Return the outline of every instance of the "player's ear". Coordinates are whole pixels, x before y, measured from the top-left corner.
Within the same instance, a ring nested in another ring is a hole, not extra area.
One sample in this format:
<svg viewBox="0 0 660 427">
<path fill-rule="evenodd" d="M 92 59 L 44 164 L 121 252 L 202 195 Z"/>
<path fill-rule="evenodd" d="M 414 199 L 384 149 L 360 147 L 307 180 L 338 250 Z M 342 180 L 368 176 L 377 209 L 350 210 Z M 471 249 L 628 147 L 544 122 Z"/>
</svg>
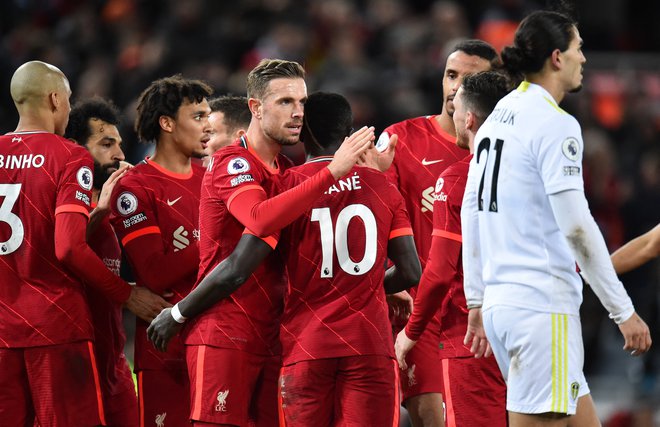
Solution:
<svg viewBox="0 0 660 427">
<path fill-rule="evenodd" d="M 257 119 L 261 119 L 262 115 L 261 108 L 262 104 L 261 101 L 255 98 L 249 98 L 248 101 L 248 105 L 253 117 L 256 117 Z"/>
<path fill-rule="evenodd" d="M 552 69 L 557 70 L 561 68 L 563 59 L 562 57 L 562 53 L 559 49 L 555 49 L 551 54 L 551 56 L 547 59 L 550 61 L 551 67 Z"/>
<path fill-rule="evenodd" d="M 163 115 L 159 117 L 159 125 L 164 132 L 170 133 L 173 131 L 174 125 L 174 120 L 169 116 Z"/>
<path fill-rule="evenodd" d="M 475 114 L 471 111 L 467 110 L 469 111 L 466 111 L 465 120 L 465 128 L 475 133 L 476 133 L 476 118 Z"/>
</svg>

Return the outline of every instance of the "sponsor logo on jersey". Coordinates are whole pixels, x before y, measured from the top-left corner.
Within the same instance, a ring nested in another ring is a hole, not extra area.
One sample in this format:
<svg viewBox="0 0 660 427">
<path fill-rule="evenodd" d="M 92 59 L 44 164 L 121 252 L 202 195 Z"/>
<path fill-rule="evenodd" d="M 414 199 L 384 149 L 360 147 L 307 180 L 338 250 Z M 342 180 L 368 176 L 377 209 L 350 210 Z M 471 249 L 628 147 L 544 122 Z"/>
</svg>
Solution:
<svg viewBox="0 0 660 427">
<path fill-rule="evenodd" d="M 580 149 L 579 143 L 577 139 L 572 137 L 569 137 L 563 141 L 562 146 L 562 152 L 566 158 L 572 161 L 577 161 L 579 154 L 579 147 Z"/>
<path fill-rule="evenodd" d="M 121 215 L 126 216 L 131 214 L 137 210 L 138 202 L 136 196 L 130 192 L 124 192 L 119 195 L 116 206 L 118 211 Z"/>
<path fill-rule="evenodd" d="M 564 166 L 563 168 L 563 172 L 564 176 L 575 176 L 580 175 L 580 167 L 576 166 Z"/>
<path fill-rule="evenodd" d="M 423 164 L 421 165 L 427 166 L 442 162 L 443 160 L 444 159 L 432 160 L 428 160 L 425 158 L 423 158 L 421 162 Z"/>
<path fill-rule="evenodd" d="M 172 206 L 179 201 L 182 197 L 182 196 L 179 197 L 173 200 L 171 200 L 168 198 L 166 202 L 167 202 L 168 206 Z"/>
<path fill-rule="evenodd" d="M 189 233 L 183 226 L 179 226 L 173 233 L 173 246 L 175 247 L 174 252 L 184 249 L 190 245 L 190 241 L 187 237 Z"/>
<path fill-rule="evenodd" d="M 377 141 L 376 142 L 375 147 L 379 152 L 383 152 L 384 151 L 388 148 L 389 144 L 390 137 L 388 133 L 387 132 L 383 132 L 379 137 Z"/>
<path fill-rule="evenodd" d="M 219 391 L 216 398 L 217 399 L 217 403 L 215 406 L 215 411 L 218 412 L 226 412 L 227 410 L 227 401 L 226 401 L 229 393 L 229 389 L 223 391 Z"/>
<path fill-rule="evenodd" d="M 16 137 L 13 137 L 11 141 L 12 143 L 16 142 L 20 142 L 19 143 L 23 141 L 22 137 L 18 136 L 14 136 Z"/>
<path fill-rule="evenodd" d="M 75 197 L 76 199 L 81 201 L 87 205 L 90 206 L 91 203 L 90 200 L 89 196 L 86 194 L 77 190 L 76 189 Z"/>
<path fill-rule="evenodd" d="M 165 425 L 164 423 L 167 413 L 165 412 L 161 414 L 157 414 L 155 418 L 156 427 L 164 427 Z"/>
<path fill-rule="evenodd" d="M 435 200 L 435 196 L 434 187 L 429 187 L 422 191 L 421 205 L 422 205 L 421 211 L 426 212 L 428 211 L 433 212 L 433 204 Z"/>
<path fill-rule="evenodd" d="M 9 169 L 15 169 L 38 168 L 44 165 L 45 159 L 44 155 L 39 154 L 35 155 L 31 154 L 23 154 L 19 155 L 0 155 L 0 168 Z"/>
<path fill-rule="evenodd" d="M 84 189 L 89 191 L 92 187 L 93 183 L 93 175 L 91 170 L 89 167 L 83 166 L 78 170 L 77 175 L 77 180 L 80 186 Z"/>
<path fill-rule="evenodd" d="M 119 276 L 120 272 L 121 260 L 116 258 L 109 258 L 105 257 L 101 259 L 106 266 L 106 267 L 116 275 Z"/>
<path fill-rule="evenodd" d="M 147 216 L 143 213 L 139 213 L 122 221 L 125 228 L 128 228 L 134 225 L 147 220 Z"/>
<path fill-rule="evenodd" d="M 408 382 L 408 386 L 411 387 L 417 384 L 415 377 L 415 373 L 416 365 L 414 364 L 407 370 Z"/>
<path fill-rule="evenodd" d="M 247 160 L 241 157 L 235 157 L 229 161 L 227 168 L 228 174 L 238 174 L 246 172 L 250 170 L 250 166 Z"/>
<path fill-rule="evenodd" d="M 251 182 L 255 181 L 251 174 L 243 174 L 231 179 L 229 184 L 233 187 L 234 187 L 247 182 Z"/>
</svg>

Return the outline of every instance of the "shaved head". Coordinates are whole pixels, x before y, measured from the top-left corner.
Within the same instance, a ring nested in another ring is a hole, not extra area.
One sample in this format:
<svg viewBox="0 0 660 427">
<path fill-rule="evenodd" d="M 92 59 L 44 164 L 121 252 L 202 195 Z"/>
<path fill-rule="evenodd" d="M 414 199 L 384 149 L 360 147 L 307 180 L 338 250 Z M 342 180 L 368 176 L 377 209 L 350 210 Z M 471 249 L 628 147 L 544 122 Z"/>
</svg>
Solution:
<svg viewBox="0 0 660 427">
<path fill-rule="evenodd" d="M 69 100 L 71 92 L 68 80 L 62 71 L 53 65 L 40 61 L 31 61 L 22 65 L 16 70 L 11 79 L 10 88 L 11 95 L 22 121 L 32 124 L 38 123 L 39 127 L 45 126 L 46 129 L 51 130 L 55 133 L 62 135 L 66 126 L 70 109 Z M 45 117 L 49 124 L 44 124 Z"/>
</svg>

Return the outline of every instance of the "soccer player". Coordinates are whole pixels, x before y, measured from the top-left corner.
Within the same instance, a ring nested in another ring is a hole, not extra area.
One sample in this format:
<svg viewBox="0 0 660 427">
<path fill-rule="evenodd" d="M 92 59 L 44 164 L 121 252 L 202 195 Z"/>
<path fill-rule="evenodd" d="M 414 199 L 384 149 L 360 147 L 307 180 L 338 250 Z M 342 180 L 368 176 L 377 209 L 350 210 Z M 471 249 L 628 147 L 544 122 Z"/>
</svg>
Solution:
<svg viewBox="0 0 660 427">
<path fill-rule="evenodd" d="M 346 140 L 331 163 L 301 184 L 268 200 L 261 183 L 290 166 L 290 161 L 280 154 L 282 146 L 298 143 L 303 120 L 303 105 L 307 98 L 303 67 L 294 62 L 265 58 L 248 74 L 247 89 L 252 118 L 247 133 L 234 144 L 214 153 L 204 180 L 200 210 L 201 246 L 200 280 L 209 274 L 217 264 L 230 255 L 247 227 L 258 235 L 269 236 L 298 217 L 337 179 L 345 175 L 373 141 L 373 128 L 363 128 Z M 282 262 L 277 254 L 271 254 L 252 274 L 242 278 L 246 283 L 238 291 L 214 305 L 215 300 L 206 300 L 199 311 L 188 311 L 189 297 L 162 314 L 161 319 L 182 321 L 209 309 L 192 320 L 185 337 L 193 403 L 191 417 L 195 425 L 246 425 L 249 419 L 259 425 L 268 426 L 277 424 L 277 380 L 281 363 L 281 347 L 279 343 L 279 325 L 286 285 Z"/>
<path fill-rule="evenodd" d="M 621 274 L 628 272 L 648 262 L 654 258 L 660 257 L 660 224 L 647 232 L 635 238 L 613 253 L 611 257 L 616 273 Z"/>
<path fill-rule="evenodd" d="M 486 419 L 491 426 L 507 426 L 505 402 L 507 389 L 494 357 L 474 359 L 469 347 L 462 344 L 467 327 L 468 313 L 463 289 L 461 253 L 462 239 L 461 235 L 460 212 L 470 160 L 474 152 L 474 135 L 496 104 L 510 89 L 509 81 L 504 75 L 494 71 L 488 71 L 466 76 L 455 95 L 453 120 L 456 128 L 456 145 L 469 151 L 469 156 L 444 170 L 436 183 L 435 192 L 433 234 L 430 252 L 422 278 L 419 283 L 413 312 L 404 330 L 399 333 L 395 345 L 397 358 L 402 369 L 407 369 L 405 356 L 416 343 L 435 313 L 439 310 L 441 343 L 439 351 L 442 369 L 446 412 L 445 423 L 448 427 L 482 425 Z"/>
<path fill-rule="evenodd" d="M 11 95 L 19 114 L 19 122 L 15 131 L 0 137 L 0 188 L 3 198 L 0 208 L 0 222 L 4 223 L 0 232 L 0 277 L 3 283 L 0 293 L 0 358 L 2 366 L 0 370 L 0 414 L 7 425 L 25 426 L 37 423 L 43 426 L 58 425 L 94 426 L 105 422 L 101 393 L 92 342 L 93 333 L 91 319 L 82 286 L 82 281 L 98 289 L 116 303 L 123 303 L 147 319 L 153 311 L 152 301 L 142 290 L 134 289 L 111 272 L 85 242 L 86 227 L 93 183 L 93 161 L 85 149 L 62 137 L 68 121 L 71 93 L 68 79 L 58 68 L 40 61 L 30 61 L 20 66 L 11 78 Z"/>
<path fill-rule="evenodd" d="M 455 145 L 455 127 L 452 118 L 454 111 L 453 99 L 465 75 L 490 69 L 497 65 L 499 60 L 497 53 L 489 44 L 479 40 L 469 40 L 458 43 L 448 57 L 443 77 L 443 106 L 441 114 L 414 118 L 389 126 L 378 140 L 378 147 L 385 146 L 390 134 L 398 134 L 398 139 L 393 164 L 387 171 L 388 178 L 397 186 L 403 195 L 410 216 L 420 261 L 424 269 L 430 248 L 433 218 L 434 189 L 438 176 L 450 165 L 466 157 L 467 151 Z M 442 375 L 438 367 L 437 347 L 441 340 L 437 317 L 407 357 L 409 369 L 401 377 L 403 402 L 415 427 L 443 426 Z M 394 326 L 401 329 L 395 318 Z M 415 288 L 410 293 L 415 296 Z"/>
<path fill-rule="evenodd" d="M 590 213 L 583 191 L 582 164 L 583 143 L 579 123 L 558 106 L 566 94 L 580 89 L 585 58 L 582 52 L 582 42 L 575 22 L 564 14 L 540 10 L 524 18 L 516 32 L 514 45 L 503 50 L 502 57 L 505 66 L 513 75 L 522 73 L 525 79 L 517 89 L 501 100 L 475 136 L 475 155 L 469 171 L 462 211 L 465 292 L 471 319 L 466 339 L 479 355 L 487 351 L 489 342 L 507 384 L 507 407 L 511 427 L 536 425 L 559 426 L 600 426 L 583 372 L 583 350 L 579 312 L 582 296 L 582 283 L 575 267 L 576 260 L 585 278 L 620 329 L 625 341 L 624 350 L 641 355 L 651 347 L 649 328 L 635 312 L 631 301 L 615 273 L 603 239 Z M 486 343 L 478 326 L 481 315 L 487 339 Z"/>
<path fill-rule="evenodd" d="M 199 200 L 204 167 L 191 162 L 191 158 L 202 158 L 212 130 L 208 121 L 210 110 L 207 100 L 213 90 L 205 83 L 176 75 L 154 81 L 140 95 L 135 126 L 141 142 L 156 142 L 154 154 L 130 169 L 116 185 L 111 196 L 111 221 L 123 247 L 138 284 L 162 295 L 172 294 L 167 300 L 175 304 L 190 291 L 196 280 L 199 261 Z M 135 346 L 135 369 L 138 381 L 139 413 L 140 426 L 159 420 L 172 425 L 186 425 L 189 421 L 189 385 L 183 345 L 180 339 L 176 339 L 167 353 L 154 352 L 146 337 L 148 323 L 138 320 L 136 325 Z"/>
<path fill-rule="evenodd" d="M 119 112 L 112 103 L 101 98 L 92 98 L 78 103 L 72 108 L 66 130 L 65 137 L 86 148 L 94 159 L 94 178 L 92 190 L 92 204 L 97 222 L 92 231 L 88 231 L 88 241 L 90 246 L 112 272 L 119 276 L 121 257 L 121 251 L 115 234 L 109 221 L 109 196 L 116 182 L 127 169 L 119 166 L 125 157 L 121 147 L 122 140 L 117 128 L 119 121 Z M 87 300 L 91 309 L 92 321 L 94 328 L 94 343 L 107 425 L 127 427 L 138 425 L 137 401 L 134 384 L 128 364 L 123 351 L 126 339 L 123 328 L 121 306 L 109 299 L 92 287 L 85 288 Z M 99 199 L 103 187 L 104 198 Z M 163 306 L 169 305 L 162 299 Z M 90 220 L 89 229 L 92 225 Z"/>
<path fill-rule="evenodd" d="M 238 96 L 222 96 L 209 100 L 209 105 L 212 111 L 208 118 L 212 128 L 211 138 L 207 144 L 206 152 L 209 157 L 219 149 L 232 143 L 245 134 L 249 126 L 251 118 L 251 114 L 246 97 Z"/>
</svg>

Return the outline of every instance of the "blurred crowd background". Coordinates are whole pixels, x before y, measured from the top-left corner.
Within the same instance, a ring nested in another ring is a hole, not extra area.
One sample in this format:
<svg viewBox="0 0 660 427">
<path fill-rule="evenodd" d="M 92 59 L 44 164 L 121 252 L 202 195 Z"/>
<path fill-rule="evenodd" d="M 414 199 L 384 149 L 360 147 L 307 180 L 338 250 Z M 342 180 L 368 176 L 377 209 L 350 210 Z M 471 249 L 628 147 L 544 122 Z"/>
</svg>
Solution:
<svg viewBox="0 0 660 427">
<path fill-rule="evenodd" d="M 246 73 L 262 58 L 274 57 L 298 61 L 306 67 L 309 92 L 320 90 L 341 92 L 351 100 L 357 126 L 374 124 L 378 133 L 391 123 L 414 116 L 439 113 L 442 103 L 442 74 L 448 49 L 459 39 L 477 37 L 490 42 L 499 50 L 510 43 L 521 17 L 548 4 L 529 0 L 324 0 L 312 1 L 290 0 L 3 0 L 0 6 L 0 119 L 1 132 L 13 131 L 18 119 L 8 91 L 12 72 L 25 61 L 38 59 L 57 65 L 70 78 L 74 101 L 96 95 L 112 99 L 123 111 L 122 133 L 128 160 L 136 163 L 148 153 L 148 147 L 138 143 L 132 127 L 137 96 L 152 80 L 177 73 L 208 81 L 219 94 L 244 94 Z M 583 92 L 567 97 L 562 106 L 581 121 L 585 143 L 585 184 L 591 208 L 611 251 L 657 224 L 660 219 L 660 58 L 660 3 L 631 0 L 583 0 L 574 5 L 587 59 Z M 657 261 L 621 277 L 642 316 L 654 332 L 655 350 L 641 360 L 624 356 L 616 327 L 587 287 L 583 312 L 586 354 L 585 369 L 591 379 L 595 400 L 608 426 L 653 425 L 653 413 L 660 405 L 660 266 Z M 303 161 L 301 146 L 289 152 L 296 162 Z"/>
</svg>

